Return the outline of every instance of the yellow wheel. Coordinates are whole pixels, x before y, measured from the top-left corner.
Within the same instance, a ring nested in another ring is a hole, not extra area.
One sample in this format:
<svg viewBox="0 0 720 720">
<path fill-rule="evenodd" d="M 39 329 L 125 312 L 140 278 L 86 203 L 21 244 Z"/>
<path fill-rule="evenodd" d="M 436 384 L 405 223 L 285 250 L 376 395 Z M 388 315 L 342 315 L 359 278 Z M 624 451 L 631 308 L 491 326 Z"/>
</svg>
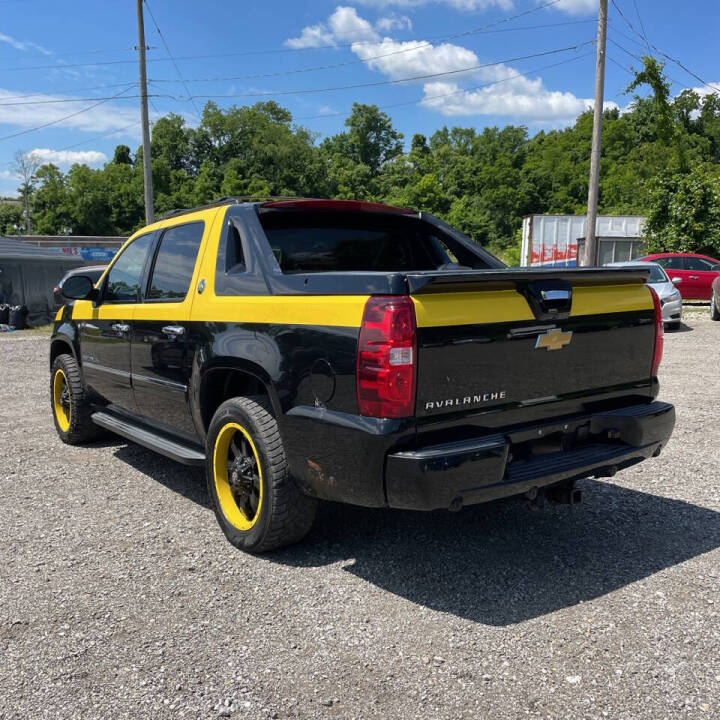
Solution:
<svg viewBox="0 0 720 720">
<path fill-rule="evenodd" d="M 67 376 L 62 368 L 57 368 L 53 378 L 52 394 L 53 400 L 53 409 L 56 421 L 59 427 L 62 431 L 67 433 L 70 427 L 71 414 L 70 395 L 68 384 Z"/>
<path fill-rule="evenodd" d="M 208 492 L 217 520 L 227 539 L 235 546 L 250 552 L 263 552 L 299 541 L 309 530 L 314 519 L 317 501 L 303 494 L 290 474 L 277 423 L 266 398 L 238 397 L 225 401 L 216 411 L 209 426 L 206 441 L 206 469 Z"/>
<path fill-rule="evenodd" d="M 84 384 L 80 367 L 73 356 L 69 354 L 60 354 L 54 360 L 51 367 L 50 388 L 51 405 L 55 427 L 61 440 L 69 444 L 80 444 L 97 438 L 103 432 L 92 421 L 91 417 L 93 410 Z"/>
<path fill-rule="evenodd" d="M 253 527 L 257 521 L 262 508 L 263 496 L 263 484 L 262 471 L 258 453 L 254 443 L 247 430 L 236 422 L 228 422 L 220 430 L 215 442 L 213 463 L 215 486 L 220 507 L 227 520 L 238 530 L 245 531 Z"/>
</svg>

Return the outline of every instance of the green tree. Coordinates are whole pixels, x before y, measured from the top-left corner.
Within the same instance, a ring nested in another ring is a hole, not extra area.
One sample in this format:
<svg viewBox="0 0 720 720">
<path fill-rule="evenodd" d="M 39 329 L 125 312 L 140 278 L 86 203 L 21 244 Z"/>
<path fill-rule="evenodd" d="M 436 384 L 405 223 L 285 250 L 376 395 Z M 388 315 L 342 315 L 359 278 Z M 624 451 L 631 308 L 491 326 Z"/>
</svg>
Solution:
<svg viewBox="0 0 720 720">
<path fill-rule="evenodd" d="M 0 202 L 0 235 L 13 235 L 17 232 L 16 227 L 21 227 L 23 223 L 23 211 L 21 205 Z"/>
<path fill-rule="evenodd" d="M 120 145 L 116 146 L 112 162 L 115 164 L 122 164 L 131 165 L 132 163 L 131 152 L 130 148 L 126 145 Z"/>
<path fill-rule="evenodd" d="M 649 249 L 655 252 L 700 252 L 716 257 L 720 256 L 720 168 L 716 165 L 705 164 L 694 168 L 688 173 L 668 174 L 653 181 L 651 190 L 645 231 Z"/>
<path fill-rule="evenodd" d="M 65 175 L 53 164 L 46 164 L 39 168 L 36 174 L 38 185 L 33 198 L 33 214 L 36 230 L 40 234 L 61 234 L 68 228 L 74 231 L 74 218 L 69 200 L 69 196 Z"/>
</svg>

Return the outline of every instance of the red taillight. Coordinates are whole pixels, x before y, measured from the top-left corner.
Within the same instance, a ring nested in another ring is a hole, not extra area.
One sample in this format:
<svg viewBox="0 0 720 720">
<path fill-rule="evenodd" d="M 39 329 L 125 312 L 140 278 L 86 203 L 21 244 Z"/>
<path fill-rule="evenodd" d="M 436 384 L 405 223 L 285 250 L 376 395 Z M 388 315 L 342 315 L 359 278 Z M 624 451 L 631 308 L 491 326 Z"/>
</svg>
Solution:
<svg viewBox="0 0 720 720">
<path fill-rule="evenodd" d="M 412 416 L 414 412 L 417 361 L 416 354 L 416 325 L 414 305 L 409 296 L 374 296 L 369 298 L 365 306 L 358 344 L 357 375 L 357 392 L 360 415 L 383 418 L 396 418 Z"/>
<path fill-rule="evenodd" d="M 664 325 L 662 315 L 662 309 L 660 300 L 658 294 L 652 287 L 648 286 L 653 298 L 655 314 L 655 343 L 651 371 L 651 376 L 656 377 L 663 356 L 664 338 Z"/>
</svg>

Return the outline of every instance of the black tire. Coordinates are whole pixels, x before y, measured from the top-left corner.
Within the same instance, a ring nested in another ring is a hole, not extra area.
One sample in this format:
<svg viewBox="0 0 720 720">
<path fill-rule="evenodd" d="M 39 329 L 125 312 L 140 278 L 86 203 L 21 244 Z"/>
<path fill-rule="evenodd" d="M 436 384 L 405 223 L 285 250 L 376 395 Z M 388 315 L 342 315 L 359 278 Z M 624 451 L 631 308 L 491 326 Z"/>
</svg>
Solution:
<svg viewBox="0 0 720 720">
<path fill-rule="evenodd" d="M 71 354 L 60 354 L 53 363 L 51 370 L 50 393 L 54 424 L 60 439 L 67 444 L 74 445 L 86 443 L 96 439 L 102 435 L 102 430 L 92 422 L 91 417 L 92 412 L 90 400 L 84 383 L 80 366 Z M 60 398 L 55 394 L 59 384 L 63 384 L 63 388 L 60 393 Z"/>
<path fill-rule="evenodd" d="M 264 398 L 237 397 L 224 402 L 215 413 L 209 426 L 206 444 L 206 471 L 208 491 L 217 520 L 227 539 L 235 546 L 248 552 L 259 553 L 276 549 L 300 541 L 312 527 L 318 501 L 303 494 L 289 473 L 284 449 L 276 421 Z"/>
<path fill-rule="evenodd" d="M 717 321 L 720 320 L 720 309 L 718 306 L 718 300 L 714 292 L 711 294 L 710 307 L 710 316 L 713 321 Z"/>
</svg>

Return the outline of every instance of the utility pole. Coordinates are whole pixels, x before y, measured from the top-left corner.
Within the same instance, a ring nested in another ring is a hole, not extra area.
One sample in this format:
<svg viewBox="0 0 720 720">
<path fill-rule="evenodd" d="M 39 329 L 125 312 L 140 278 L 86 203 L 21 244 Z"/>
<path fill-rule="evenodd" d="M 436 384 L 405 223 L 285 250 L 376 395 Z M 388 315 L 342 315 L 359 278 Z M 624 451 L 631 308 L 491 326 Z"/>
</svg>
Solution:
<svg viewBox="0 0 720 720">
<path fill-rule="evenodd" d="M 149 123 L 146 68 L 146 51 L 143 10 L 143 0 L 137 0 L 137 12 L 139 64 L 140 96 L 143 149 L 144 191 L 146 224 L 154 223 L 153 191 L 152 186 L 151 161 L 151 153 Z"/>
<path fill-rule="evenodd" d="M 585 242 L 582 265 L 587 266 L 597 265 L 598 260 L 598 243 L 596 235 L 596 229 L 602 129 L 606 51 L 607 21 L 608 0 L 599 0 L 598 21 L 594 113 L 588 197 Z"/>
</svg>

